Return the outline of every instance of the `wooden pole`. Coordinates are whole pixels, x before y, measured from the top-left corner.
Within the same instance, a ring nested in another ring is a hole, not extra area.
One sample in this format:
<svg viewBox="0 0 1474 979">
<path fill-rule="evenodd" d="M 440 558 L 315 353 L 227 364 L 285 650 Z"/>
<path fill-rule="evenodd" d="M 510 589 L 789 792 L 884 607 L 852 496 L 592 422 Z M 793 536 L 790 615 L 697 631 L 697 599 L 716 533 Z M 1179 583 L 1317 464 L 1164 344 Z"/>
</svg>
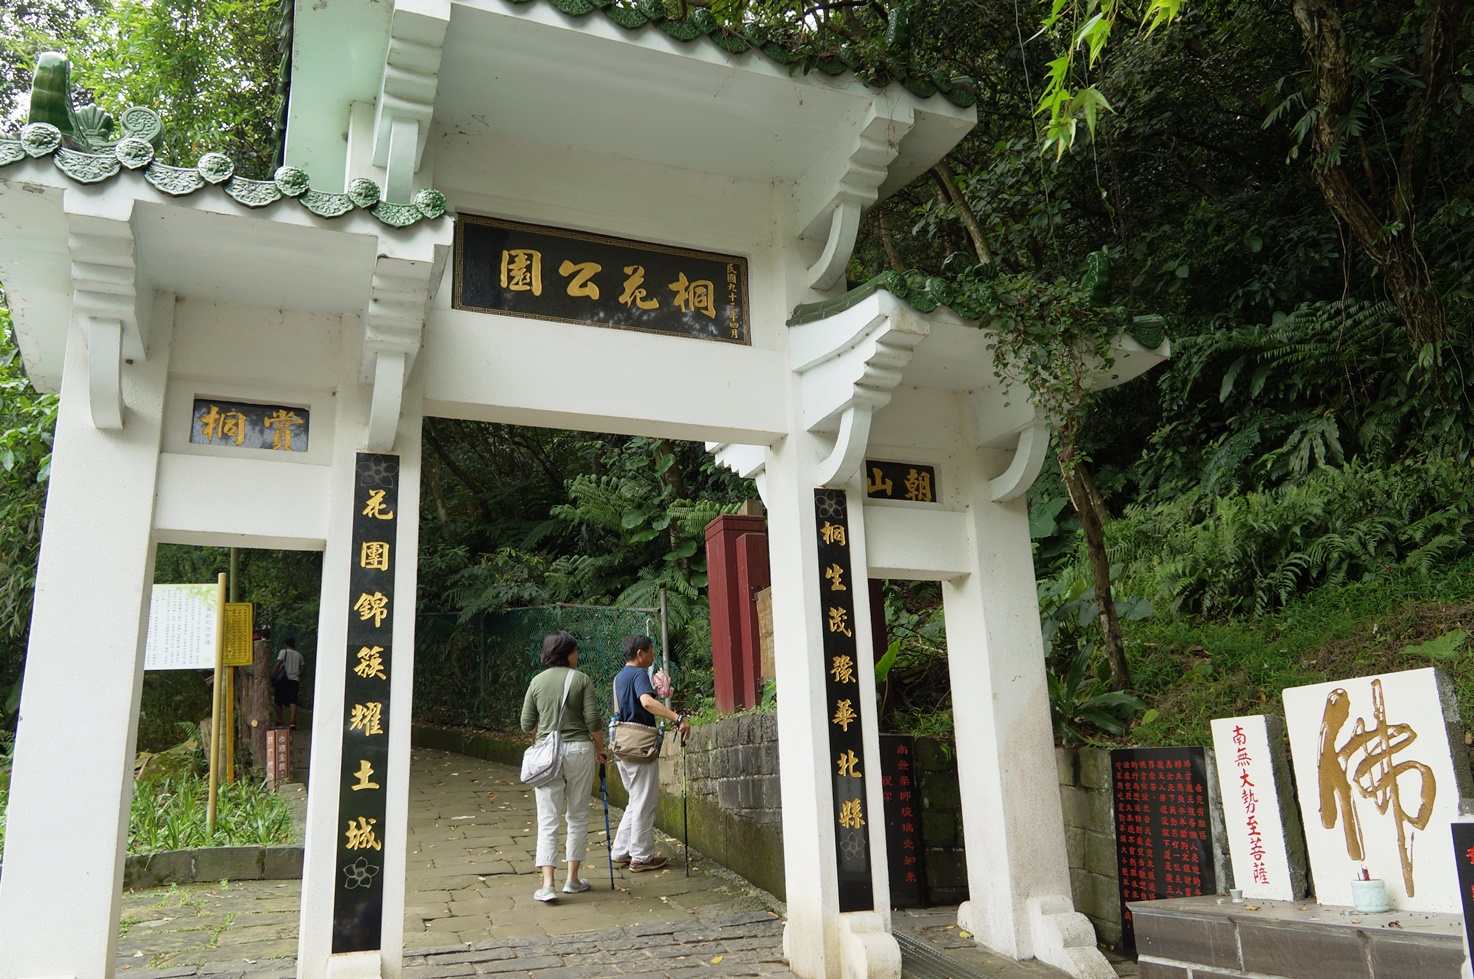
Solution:
<svg viewBox="0 0 1474 979">
<path fill-rule="evenodd" d="M 225 721 L 225 756 L 226 780 L 228 784 L 234 784 L 236 780 L 235 767 L 237 725 L 235 667 L 225 667 L 225 694 L 226 698 Z M 238 602 L 239 551 L 232 546 L 229 550 L 229 574 L 228 585 L 229 601 L 233 603 Z"/>
<path fill-rule="evenodd" d="M 221 572 L 217 578 L 217 608 L 215 646 L 215 663 L 211 723 L 211 739 L 209 763 L 209 792 L 207 808 L 207 837 L 212 839 L 216 820 L 220 748 L 222 728 L 221 720 L 224 647 L 224 622 L 228 574 Z"/>
<path fill-rule="evenodd" d="M 667 593 L 665 588 L 660 588 L 659 593 L 659 605 L 661 621 L 662 669 L 666 674 L 669 679 L 669 647 L 668 626 Z M 666 697 L 663 702 L 668 709 L 671 705 L 671 697 Z"/>
</svg>

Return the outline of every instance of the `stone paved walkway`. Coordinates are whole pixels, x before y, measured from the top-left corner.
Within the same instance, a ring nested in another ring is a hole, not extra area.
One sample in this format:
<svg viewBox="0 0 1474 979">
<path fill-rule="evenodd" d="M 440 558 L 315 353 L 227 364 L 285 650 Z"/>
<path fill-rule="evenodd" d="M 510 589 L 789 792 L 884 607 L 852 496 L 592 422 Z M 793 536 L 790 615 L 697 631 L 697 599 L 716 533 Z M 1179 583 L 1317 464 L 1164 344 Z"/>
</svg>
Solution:
<svg viewBox="0 0 1474 979">
<path fill-rule="evenodd" d="M 789 976 L 781 958 L 781 907 L 768 895 L 695 854 L 689 878 L 684 874 L 678 842 L 666 839 L 663 849 L 673 860 L 665 870 L 635 874 L 616 867 L 612 891 L 603 845 L 603 810 L 597 799 L 591 802 L 589 860 L 583 873 L 594 888 L 549 906 L 531 899 L 539 880 L 532 867 L 536 830 L 533 797 L 510 767 L 437 751 L 416 749 L 412 752 L 405 925 L 406 976 L 454 976 L 484 973 L 534 974 L 540 979 L 590 979 L 597 975 L 686 975 L 691 968 L 717 975 Z M 249 881 L 175 886 L 125 893 L 116 965 L 119 975 L 178 976 L 200 974 L 284 975 L 294 972 L 300 892 L 299 881 Z M 660 949 L 630 973 L 628 950 L 643 943 Z"/>
<path fill-rule="evenodd" d="M 404 979 L 489 975 L 538 979 L 612 979 L 631 975 L 665 979 L 705 976 L 793 977 L 782 958 L 782 904 L 743 880 L 694 853 L 690 876 L 685 875 L 677 842 L 664 837 L 663 849 L 673 860 L 665 870 L 633 875 L 616 867 L 613 891 L 603 847 L 603 811 L 597 800 L 591 801 L 589 862 L 584 873 L 594 888 L 549 906 L 531 899 L 540 879 L 531 868 L 536 834 L 534 800 L 511 767 L 438 751 L 415 748 L 412 753 L 406 899 Z M 117 975 L 157 979 L 262 977 L 284 979 L 295 974 L 300 881 L 223 881 L 125 892 L 116 962 Z M 992 955 L 955 931 L 955 908 L 896 912 L 895 928 L 956 959 L 970 974 L 1002 979 L 1056 979 L 1064 974 L 1035 962 L 1018 963 Z M 613 826 L 620 811 L 611 808 Z"/>
</svg>

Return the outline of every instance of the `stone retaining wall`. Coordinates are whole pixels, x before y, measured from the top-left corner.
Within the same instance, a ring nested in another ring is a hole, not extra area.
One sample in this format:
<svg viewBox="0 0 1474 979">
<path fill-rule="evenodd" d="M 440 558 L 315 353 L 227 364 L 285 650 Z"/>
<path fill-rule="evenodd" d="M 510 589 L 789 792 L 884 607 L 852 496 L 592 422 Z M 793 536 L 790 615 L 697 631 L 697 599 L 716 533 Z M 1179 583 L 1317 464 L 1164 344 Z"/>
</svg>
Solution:
<svg viewBox="0 0 1474 979">
<path fill-rule="evenodd" d="M 1056 758 L 1063 813 L 1073 901 L 1076 909 L 1087 916 L 1095 927 L 1098 940 L 1113 948 L 1120 948 L 1122 934 L 1114 826 L 1114 812 L 1109 751 L 1089 748 L 1056 748 Z"/>
<path fill-rule="evenodd" d="M 943 743 L 931 738 L 915 738 L 913 755 L 922 802 L 922 835 L 927 903 L 931 905 L 958 904 L 968 899 L 968 891 L 963 820 L 955 757 Z"/>
</svg>

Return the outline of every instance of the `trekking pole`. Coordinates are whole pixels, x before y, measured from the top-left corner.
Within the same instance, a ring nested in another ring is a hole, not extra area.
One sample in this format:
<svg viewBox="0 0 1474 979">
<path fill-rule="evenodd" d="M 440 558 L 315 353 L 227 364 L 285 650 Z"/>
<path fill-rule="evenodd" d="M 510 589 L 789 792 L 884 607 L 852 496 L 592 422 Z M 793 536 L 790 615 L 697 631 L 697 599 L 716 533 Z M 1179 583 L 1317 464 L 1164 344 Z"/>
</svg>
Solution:
<svg viewBox="0 0 1474 979">
<path fill-rule="evenodd" d="M 683 840 L 685 855 L 685 876 L 689 879 L 690 871 L 689 836 L 687 806 L 687 770 L 686 737 L 682 737 L 681 743 L 682 753 L 682 806 L 683 828 Z"/>
<path fill-rule="evenodd" d="M 609 865 L 611 891 L 615 890 L 614 869 L 612 859 L 612 836 L 610 832 L 609 809 L 606 774 L 607 763 L 600 765 L 600 784 L 606 830 L 606 848 Z"/>
</svg>

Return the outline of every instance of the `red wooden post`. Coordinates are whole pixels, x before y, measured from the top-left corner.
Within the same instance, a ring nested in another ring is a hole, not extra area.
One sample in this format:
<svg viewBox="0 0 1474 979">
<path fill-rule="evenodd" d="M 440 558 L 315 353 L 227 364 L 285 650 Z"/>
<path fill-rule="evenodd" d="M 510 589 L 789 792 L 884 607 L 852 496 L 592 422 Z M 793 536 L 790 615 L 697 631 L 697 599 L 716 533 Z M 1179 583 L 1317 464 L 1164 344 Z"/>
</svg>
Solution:
<svg viewBox="0 0 1474 979">
<path fill-rule="evenodd" d="M 756 592 L 770 583 L 765 518 L 757 516 L 730 514 L 718 517 L 706 526 L 707 567 L 712 627 L 714 687 L 719 711 L 729 713 L 756 705 L 760 693 L 757 689 L 760 661 L 759 630 L 755 598 Z"/>
</svg>

